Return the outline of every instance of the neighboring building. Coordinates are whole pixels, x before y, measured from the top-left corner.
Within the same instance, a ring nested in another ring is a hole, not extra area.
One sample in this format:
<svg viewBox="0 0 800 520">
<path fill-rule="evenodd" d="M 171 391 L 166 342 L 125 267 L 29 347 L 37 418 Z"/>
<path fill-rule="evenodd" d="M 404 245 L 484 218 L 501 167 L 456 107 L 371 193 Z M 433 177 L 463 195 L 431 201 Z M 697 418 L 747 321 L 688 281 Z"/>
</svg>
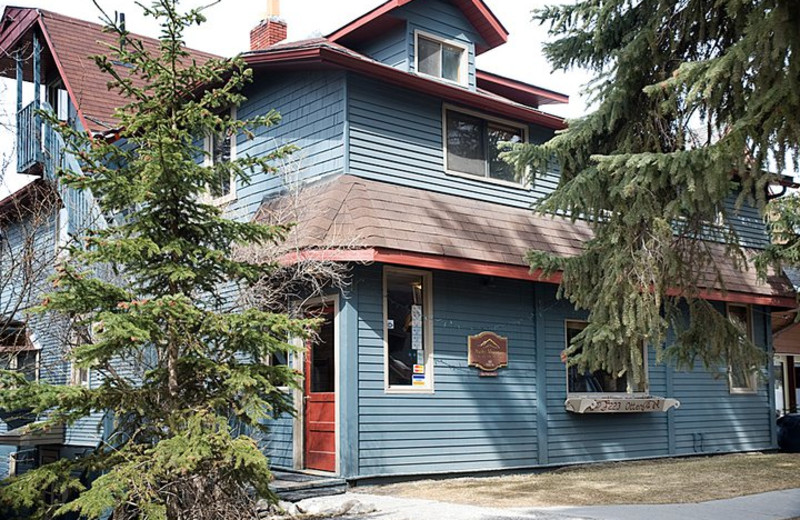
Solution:
<svg viewBox="0 0 800 520">
<path fill-rule="evenodd" d="M 243 56 L 256 74 L 236 115 L 244 119 L 276 108 L 284 119 L 279 126 L 259 132 L 253 140 L 207 138 L 211 161 L 243 154 L 264 154 L 284 143 L 300 146 L 294 159 L 304 213 L 293 237 L 300 257 L 334 259 L 352 264 L 351 286 L 320 300 L 316 306 L 328 317 L 317 343 L 292 364 L 307 373 L 305 391 L 296 394 L 297 418 L 278 419 L 263 445 L 274 466 L 325 471 L 351 479 L 419 474 L 543 467 L 585 462 L 776 448 L 772 363 L 764 367 L 764 382 L 726 370 L 678 372 L 647 355 L 647 382 L 639 385 L 601 372 L 580 375 L 560 358 L 571 336 L 581 330 L 586 315 L 556 297 L 558 275 L 548 279 L 530 272 L 522 256 L 531 248 L 568 255 L 577 253 L 592 231 L 585 225 L 531 214 L 530 204 L 555 189 L 557 171 L 527 186 L 496 154 L 497 141 L 545 142 L 565 123 L 540 109 L 549 104 L 567 102 L 567 96 L 478 69 L 475 57 L 505 43 L 507 31 L 481 0 L 390 0 L 324 38 L 283 44 L 287 25 L 275 15 L 251 31 L 252 50 Z M 45 99 L 72 124 L 92 133 L 114 136 L 112 109 L 122 101 L 106 92 L 103 79 L 85 56 L 97 52 L 91 41 L 107 38 L 97 25 L 34 9 L 7 8 L 0 23 L 0 70 L 14 78 L 13 51 L 45 44 L 42 53 L 25 54 L 15 77 L 49 87 Z M 781 278 L 759 284 L 752 269 L 741 273 L 725 266 L 727 292 L 708 287 L 708 299 L 744 325 L 755 342 L 772 354 L 771 311 L 795 306 L 792 290 Z M 214 194 L 235 218 L 270 219 L 285 190 L 284 178 L 257 175 L 248 186 L 222 182 Z M 20 171 L 48 175 L 51 170 L 39 144 L 42 135 L 29 107 L 20 107 Z M 746 246 L 757 250 L 769 243 L 764 224 L 755 208 L 732 209 L 726 215 Z M 80 203 L 65 202 L 63 220 L 91 210 L 91 201 L 73 193 Z M 469 337 L 477 336 L 471 358 L 467 352 Z M 64 438 L 61 454 L 71 445 Z"/>
</svg>

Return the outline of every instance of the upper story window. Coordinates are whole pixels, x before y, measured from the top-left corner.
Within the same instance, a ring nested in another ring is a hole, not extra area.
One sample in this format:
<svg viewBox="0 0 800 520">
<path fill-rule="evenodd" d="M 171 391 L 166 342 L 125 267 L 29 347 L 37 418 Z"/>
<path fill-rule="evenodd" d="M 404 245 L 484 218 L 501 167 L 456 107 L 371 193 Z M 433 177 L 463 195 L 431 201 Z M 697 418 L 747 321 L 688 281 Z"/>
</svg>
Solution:
<svg viewBox="0 0 800 520">
<path fill-rule="evenodd" d="M 51 106 L 57 117 L 61 121 L 67 121 L 69 117 L 69 98 L 63 82 L 61 79 L 57 79 L 48 85 L 47 92 L 47 101 Z"/>
<path fill-rule="evenodd" d="M 637 383 L 625 373 L 621 374 L 616 374 L 603 370 L 588 371 L 581 372 L 577 365 L 567 365 L 567 386 L 568 394 L 587 394 L 592 393 L 615 394 L 644 394 L 648 392 L 646 379 Z M 567 321 L 565 325 L 566 333 L 566 349 L 570 346 L 574 338 L 587 326 L 587 322 L 577 321 Z M 643 347 L 642 356 L 643 363 L 646 367 L 646 351 Z"/>
<path fill-rule="evenodd" d="M 25 323 L 19 322 L 11 322 L 0 326 L 4 330 L 0 331 L 0 369 L 16 371 L 21 372 L 27 380 L 34 381 L 39 379 L 39 350 L 35 348 Z"/>
<path fill-rule="evenodd" d="M 418 73 L 462 84 L 467 84 L 467 63 L 468 49 L 461 44 L 441 39 L 429 34 L 415 31 L 416 44 L 415 48 L 416 64 L 416 69 Z"/>
<path fill-rule="evenodd" d="M 498 144 L 502 142 L 527 142 L 527 127 L 511 122 L 483 116 L 470 112 L 445 108 L 445 153 L 446 169 L 449 173 L 462 174 L 515 185 L 519 187 L 524 181 L 520 172 L 500 158 Z"/>
<path fill-rule="evenodd" d="M 236 140 L 234 135 L 227 133 L 222 133 L 206 136 L 204 148 L 206 157 L 206 166 L 211 167 L 223 163 L 233 161 L 236 157 Z M 231 201 L 235 198 L 235 179 L 232 173 L 228 171 L 218 171 L 214 182 L 208 185 L 208 189 L 209 195 L 213 202 L 218 203 L 223 203 Z M 236 118 L 236 112 L 234 108 L 231 111 L 231 118 Z"/>
</svg>

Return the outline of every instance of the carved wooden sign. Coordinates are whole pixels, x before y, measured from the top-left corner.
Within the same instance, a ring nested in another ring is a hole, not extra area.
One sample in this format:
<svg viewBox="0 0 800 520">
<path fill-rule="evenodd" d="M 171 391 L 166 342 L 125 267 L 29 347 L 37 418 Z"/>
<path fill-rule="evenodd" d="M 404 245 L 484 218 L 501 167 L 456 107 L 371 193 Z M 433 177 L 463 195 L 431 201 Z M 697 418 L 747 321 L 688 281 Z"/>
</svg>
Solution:
<svg viewBox="0 0 800 520">
<path fill-rule="evenodd" d="M 596 398 L 588 397 L 580 397 L 568 398 L 565 402 L 565 409 L 570 412 L 582 414 L 593 413 L 631 413 L 654 412 L 665 412 L 672 408 L 679 408 L 680 402 L 675 399 L 652 396 L 644 398 L 620 398 L 600 397 Z"/>
<path fill-rule="evenodd" d="M 504 367 L 508 365 L 508 341 L 506 337 L 500 336 L 493 332 L 485 331 L 473 336 L 468 336 L 468 365 L 476 367 L 481 370 L 481 376 L 496 376 L 499 368 Z"/>
</svg>

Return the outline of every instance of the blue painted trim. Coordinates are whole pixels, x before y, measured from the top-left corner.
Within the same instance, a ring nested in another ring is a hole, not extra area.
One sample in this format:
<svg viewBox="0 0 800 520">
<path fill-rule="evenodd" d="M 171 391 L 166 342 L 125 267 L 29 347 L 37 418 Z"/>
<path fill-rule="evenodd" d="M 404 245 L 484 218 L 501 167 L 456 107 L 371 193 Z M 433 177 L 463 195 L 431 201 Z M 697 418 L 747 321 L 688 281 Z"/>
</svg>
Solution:
<svg viewBox="0 0 800 520">
<path fill-rule="evenodd" d="M 357 303 L 353 301 L 357 294 L 354 287 L 349 294 L 342 290 L 339 295 L 339 380 L 339 439 L 340 457 L 339 472 L 342 477 L 357 476 L 359 471 L 358 456 L 359 433 L 358 412 L 358 377 L 351 377 L 358 373 L 358 354 L 354 344 L 358 336 Z"/>
<path fill-rule="evenodd" d="M 675 436 L 676 434 L 675 415 L 676 411 L 674 409 L 670 409 L 667 413 L 667 427 L 668 449 L 669 455 L 674 455 L 677 453 L 676 440 Z M 665 374 L 665 381 L 666 397 L 673 397 L 674 388 L 673 387 L 673 369 L 666 361 L 663 366 Z"/>
<path fill-rule="evenodd" d="M 15 59 L 16 61 L 16 70 L 17 92 L 17 104 L 16 102 L 17 114 L 21 111 L 23 107 L 23 77 L 24 73 L 23 62 L 18 54 Z"/>
<path fill-rule="evenodd" d="M 536 384 L 538 451 L 538 464 L 543 465 L 549 463 L 549 438 L 547 415 L 547 372 L 546 367 L 547 357 L 544 309 L 542 303 L 542 287 L 538 284 L 534 284 L 533 291 L 533 304 L 535 316 Z"/>
<path fill-rule="evenodd" d="M 350 173 L 350 113 L 349 90 L 350 73 L 349 72 L 344 75 L 342 92 L 343 98 L 343 139 L 343 171 L 346 175 Z"/>
<path fill-rule="evenodd" d="M 771 328 L 771 319 L 767 319 L 766 316 L 771 316 L 770 307 L 763 307 L 763 316 L 762 320 L 764 329 L 767 355 L 767 389 L 769 401 L 768 417 L 770 432 L 770 441 L 773 448 L 777 448 L 777 426 L 775 414 L 776 405 L 775 388 L 774 358 L 773 339 Z"/>
</svg>

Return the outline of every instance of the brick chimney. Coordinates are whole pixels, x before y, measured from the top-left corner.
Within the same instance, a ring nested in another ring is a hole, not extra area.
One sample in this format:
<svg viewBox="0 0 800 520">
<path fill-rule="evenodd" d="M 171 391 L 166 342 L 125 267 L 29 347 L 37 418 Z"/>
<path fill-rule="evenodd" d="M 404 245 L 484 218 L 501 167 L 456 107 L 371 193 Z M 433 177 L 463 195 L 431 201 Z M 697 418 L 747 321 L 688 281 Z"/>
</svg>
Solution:
<svg viewBox="0 0 800 520">
<path fill-rule="evenodd" d="M 280 16 L 280 5 L 279 0 L 267 0 L 267 9 L 264 19 L 254 28 L 250 32 L 250 46 L 252 51 L 262 50 L 266 48 L 287 39 L 287 23 Z"/>
</svg>

